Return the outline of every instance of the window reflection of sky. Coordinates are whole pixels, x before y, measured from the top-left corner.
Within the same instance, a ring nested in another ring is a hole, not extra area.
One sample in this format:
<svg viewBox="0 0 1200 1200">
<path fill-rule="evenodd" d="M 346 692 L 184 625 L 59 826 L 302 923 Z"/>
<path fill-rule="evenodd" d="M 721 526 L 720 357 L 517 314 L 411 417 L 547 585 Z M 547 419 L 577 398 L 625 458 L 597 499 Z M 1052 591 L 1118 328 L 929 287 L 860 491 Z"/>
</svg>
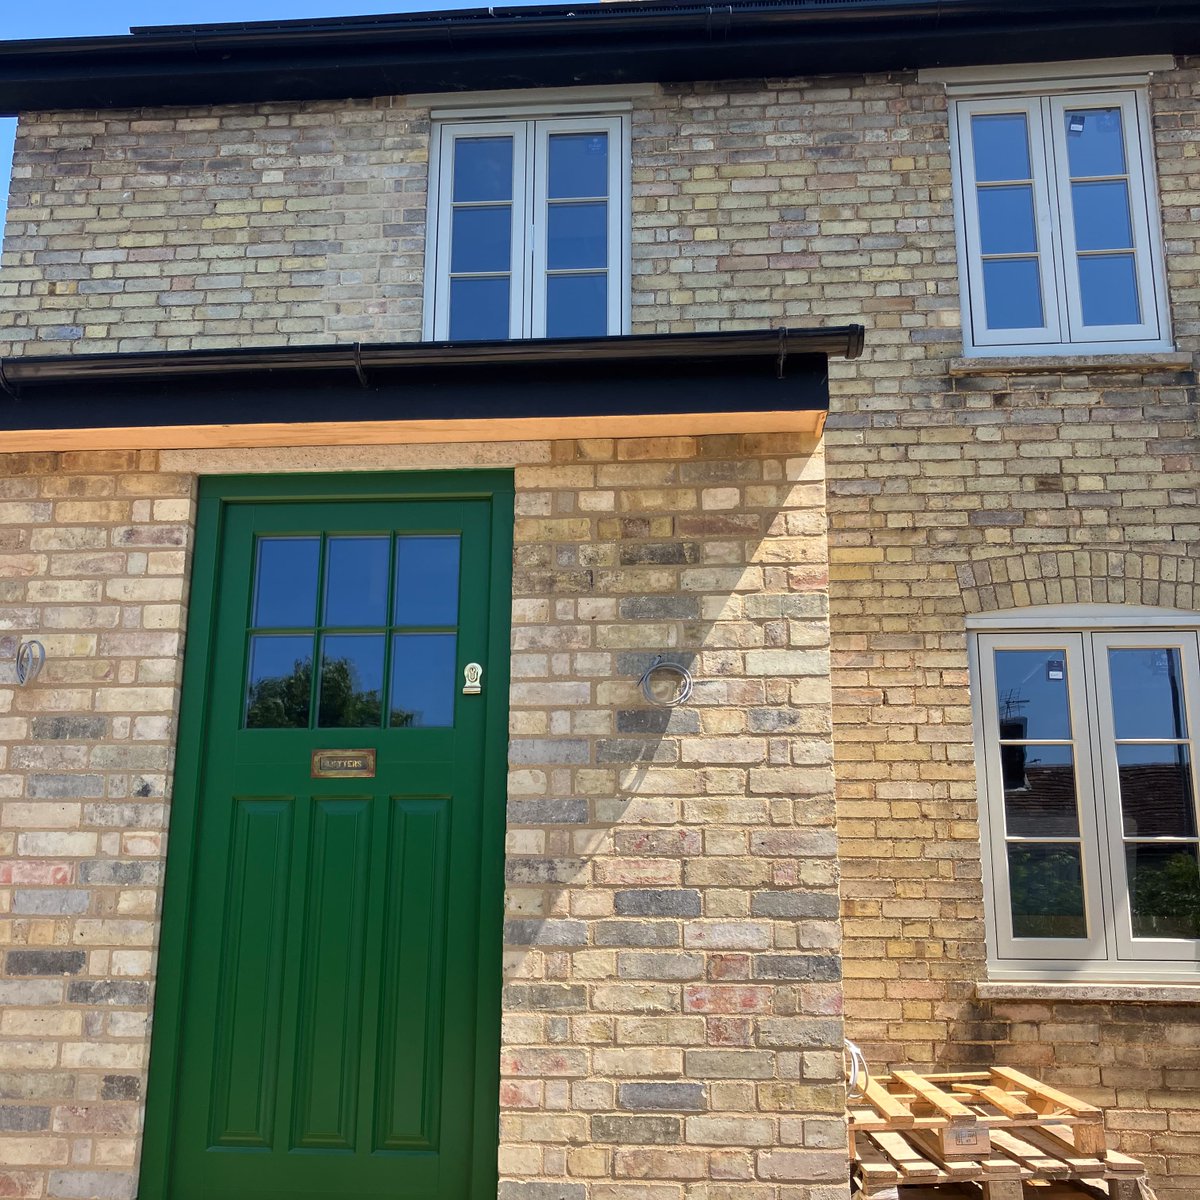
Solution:
<svg viewBox="0 0 1200 1200">
<path fill-rule="evenodd" d="M 1066 650 L 1049 650 L 998 650 L 995 654 L 996 694 L 1002 739 L 1007 740 L 1033 740 L 1066 741 L 1071 739 Z M 1051 670 L 1062 673 L 1062 678 L 1050 679 Z"/>
<path fill-rule="evenodd" d="M 1180 739 L 1188 736 L 1180 655 L 1176 648 L 1122 648 L 1108 650 L 1115 729 L 1118 739 Z"/>
</svg>

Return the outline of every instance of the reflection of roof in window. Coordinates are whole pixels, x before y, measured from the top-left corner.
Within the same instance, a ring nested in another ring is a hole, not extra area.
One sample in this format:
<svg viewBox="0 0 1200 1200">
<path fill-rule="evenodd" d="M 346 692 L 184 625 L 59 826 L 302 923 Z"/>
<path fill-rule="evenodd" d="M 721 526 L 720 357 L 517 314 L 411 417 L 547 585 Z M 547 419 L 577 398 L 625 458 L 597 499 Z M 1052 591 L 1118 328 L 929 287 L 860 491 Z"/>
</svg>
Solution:
<svg viewBox="0 0 1200 1200">
<path fill-rule="evenodd" d="M 1119 771 L 1124 832 L 1127 837 L 1195 837 L 1194 804 L 1187 764 L 1161 763 L 1122 766 Z M 1069 765 L 1028 765 L 1025 769 L 1025 787 L 1005 791 L 1005 803 L 1009 832 L 1016 836 L 1076 836 L 1074 769 Z M 1164 754 L 1171 754 L 1171 748 L 1164 747 Z"/>
</svg>

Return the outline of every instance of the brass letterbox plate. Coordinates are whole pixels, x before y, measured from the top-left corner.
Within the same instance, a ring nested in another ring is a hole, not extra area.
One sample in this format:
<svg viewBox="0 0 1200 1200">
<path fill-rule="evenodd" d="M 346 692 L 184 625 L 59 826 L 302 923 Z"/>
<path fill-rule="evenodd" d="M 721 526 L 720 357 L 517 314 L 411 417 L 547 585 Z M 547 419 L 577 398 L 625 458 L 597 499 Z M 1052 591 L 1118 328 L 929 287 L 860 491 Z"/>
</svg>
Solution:
<svg viewBox="0 0 1200 1200">
<path fill-rule="evenodd" d="M 340 750 L 323 749 L 311 751 L 311 778 L 374 778 L 376 774 L 376 749 Z"/>
</svg>

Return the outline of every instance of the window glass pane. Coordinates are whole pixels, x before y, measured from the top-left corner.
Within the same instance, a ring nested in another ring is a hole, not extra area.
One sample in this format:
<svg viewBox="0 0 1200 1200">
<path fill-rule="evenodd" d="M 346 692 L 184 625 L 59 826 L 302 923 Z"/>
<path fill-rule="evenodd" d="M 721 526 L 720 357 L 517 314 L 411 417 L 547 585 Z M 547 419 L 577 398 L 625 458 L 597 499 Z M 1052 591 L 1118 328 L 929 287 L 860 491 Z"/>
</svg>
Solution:
<svg viewBox="0 0 1200 1200">
<path fill-rule="evenodd" d="M 506 275 L 492 278 L 452 279 L 450 286 L 450 305 L 449 340 L 503 340 L 509 337 L 509 309 L 510 281 Z"/>
<path fill-rule="evenodd" d="M 1031 171 L 1026 114 L 1022 113 L 977 115 L 972 117 L 972 132 L 976 179 L 981 182 L 1031 179 Z"/>
<path fill-rule="evenodd" d="M 456 636 L 452 634 L 399 634 L 394 637 L 389 723 L 393 727 L 428 727 L 449 726 L 453 724 L 456 677 Z"/>
<path fill-rule="evenodd" d="M 1002 254 L 1026 252 L 1036 253 L 1038 248 L 1035 224 L 1032 187 L 1028 185 L 980 188 L 978 192 L 981 249 L 984 254 Z"/>
<path fill-rule="evenodd" d="M 1141 318 L 1134 259 L 1133 254 L 1083 256 L 1077 257 L 1084 325 L 1111 325 L 1140 324 Z"/>
<path fill-rule="evenodd" d="M 324 727 L 378 727 L 381 721 L 384 645 L 384 635 L 330 635 L 323 639 L 319 708 L 319 726 Z"/>
<path fill-rule="evenodd" d="M 1009 844 L 1008 857 L 1013 933 L 1017 938 L 1087 938 L 1087 931 L 1080 846 L 1076 844 Z"/>
<path fill-rule="evenodd" d="M 983 268 L 987 324 L 989 329 L 1041 329 L 1045 323 L 1042 303 L 1038 260 L 1034 258 L 984 261 Z"/>
<path fill-rule="evenodd" d="M 1194 845 L 1135 844 L 1126 845 L 1126 856 L 1133 936 L 1137 938 L 1200 938 L 1200 876 L 1198 872 L 1197 849 Z"/>
<path fill-rule="evenodd" d="M 1065 650 L 996 650 L 995 655 L 996 696 L 1001 739 L 1063 741 L 1072 738 Z"/>
<path fill-rule="evenodd" d="M 1074 837 L 1079 835 L 1074 764 L 1071 746 L 1061 745 L 1003 745 L 1001 749 L 1005 801 L 1006 829 L 1010 837 Z"/>
<path fill-rule="evenodd" d="M 251 637 L 245 715 L 246 728 L 308 728 L 309 721 L 312 668 L 312 636 L 258 636 Z"/>
<path fill-rule="evenodd" d="M 280 627 L 312 627 L 315 619 L 318 579 L 319 538 L 262 538 L 258 540 L 253 625 Z"/>
<path fill-rule="evenodd" d="M 327 544 L 324 624 L 329 625 L 352 626 L 384 625 L 387 620 L 388 576 L 390 537 L 330 537 Z"/>
<path fill-rule="evenodd" d="M 513 144 L 511 136 L 485 138 L 458 138 L 454 140 L 453 197 L 454 202 L 509 200 L 513 198 Z"/>
<path fill-rule="evenodd" d="M 1079 251 L 1112 249 L 1127 249 L 1133 247 L 1133 232 L 1127 185 L 1125 181 L 1072 183 L 1072 201 L 1075 225 L 1076 247 Z"/>
<path fill-rule="evenodd" d="M 605 267 L 607 260 L 607 203 L 592 204 L 553 204 L 548 210 L 547 247 L 547 264 L 551 270 L 596 267 Z"/>
<path fill-rule="evenodd" d="M 563 337 L 600 335 L 607 332 L 607 278 L 605 274 L 590 274 L 586 275 L 547 276 L 547 337 Z"/>
<path fill-rule="evenodd" d="M 460 540 L 458 535 L 440 536 L 402 536 L 397 539 L 396 558 L 396 609 L 395 624 L 414 626 L 454 626 L 458 617 Z"/>
<path fill-rule="evenodd" d="M 1182 744 L 1152 746 L 1123 744 L 1117 746 L 1117 754 L 1124 833 L 1126 837 L 1197 837 L 1197 829 L 1192 781 L 1192 766 L 1188 747 Z"/>
<path fill-rule="evenodd" d="M 572 197 L 595 197 L 606 196 L 608 192 L 608 135 L 604 133 L 554 134 L 549 137 L 549 169 L 548 194 L 551 198 Z"/>
<path fill-rule="evenodd" d="M 1066 112 L 1065 121 L 1070 177 L 1075 178 L 1126 174 L 1126 163 L 1120 109 L 1114 107 L 1097 109 L 1073 109 Z"/>
<path fill-rule="evenodd" d="M 451 272 L 508 272 L 511 261 L 511 207 L 505 206 L 470 208 L 456 208 L 452 214 Z"/>
<path fill-rule="evenodd" d="M 1180 651 L 1173 647 L 1133 648 L 1109 648 L 1108 661 L 1115 730 L 1117 739 L 1182 739 L 1189 736 L 1185 710 Z"/>
</svg>

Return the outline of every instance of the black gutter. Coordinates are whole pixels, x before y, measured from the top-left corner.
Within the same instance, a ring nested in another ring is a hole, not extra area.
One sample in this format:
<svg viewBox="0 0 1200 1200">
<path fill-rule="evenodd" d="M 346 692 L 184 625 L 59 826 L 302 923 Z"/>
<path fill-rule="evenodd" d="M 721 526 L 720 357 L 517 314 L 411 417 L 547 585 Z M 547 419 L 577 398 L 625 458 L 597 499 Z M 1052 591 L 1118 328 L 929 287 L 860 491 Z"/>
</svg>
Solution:
<svg viewBox="0 0 1200 1200">
<path fill-rule="evenodd" d="M 17 390 L 28 384 L 83 382 L 96 380 L 183 379 L 198 376 L 227 376 L 279 371 L 353 371 L 373 369 L 494 367 L 598 364 L 621 365 L 657 360 L 664 362 L 761 358 L 785 361 L 790 354 L 817 354 L 855 359 L 864 347 L 864 326 L 852 325 L 827 328 L 791 328 L 707 333 L 647 334 L 575 339 L 527 339 L 496 341 L 252 347 L 231 347 L 227 349 L 46 356 L 25 356 L 0 359 L 0 383 Z"/>
<path fill-rule="evenodd" d="M 1132 7 L 1127 0 L 739 0 L 729 4 L 592 3 L 575 6 L 485 9 L 366 18 L 143 29 L 130 36 L 0 43 L 0 112 L 298 100 L 486 89 L 828 74 L 1152 53 L 1200 53 L 1200 13 L 1196 0 L 1155 0 Z"/>
<path fill-rule="evenodd" d="M 785 329 L 719 333 L 473 343 L 387 344 L 266 348 L 18 358 L 0 360 L 0 452 L 5 448 L 4 431 L 340 422 L 671 415 L 684 414 L 826 411 L 828 407 L 828 356 L 856 357 L 863 348 L 863 327 L 854 325 L 828 329 Z"/>
</svg>

